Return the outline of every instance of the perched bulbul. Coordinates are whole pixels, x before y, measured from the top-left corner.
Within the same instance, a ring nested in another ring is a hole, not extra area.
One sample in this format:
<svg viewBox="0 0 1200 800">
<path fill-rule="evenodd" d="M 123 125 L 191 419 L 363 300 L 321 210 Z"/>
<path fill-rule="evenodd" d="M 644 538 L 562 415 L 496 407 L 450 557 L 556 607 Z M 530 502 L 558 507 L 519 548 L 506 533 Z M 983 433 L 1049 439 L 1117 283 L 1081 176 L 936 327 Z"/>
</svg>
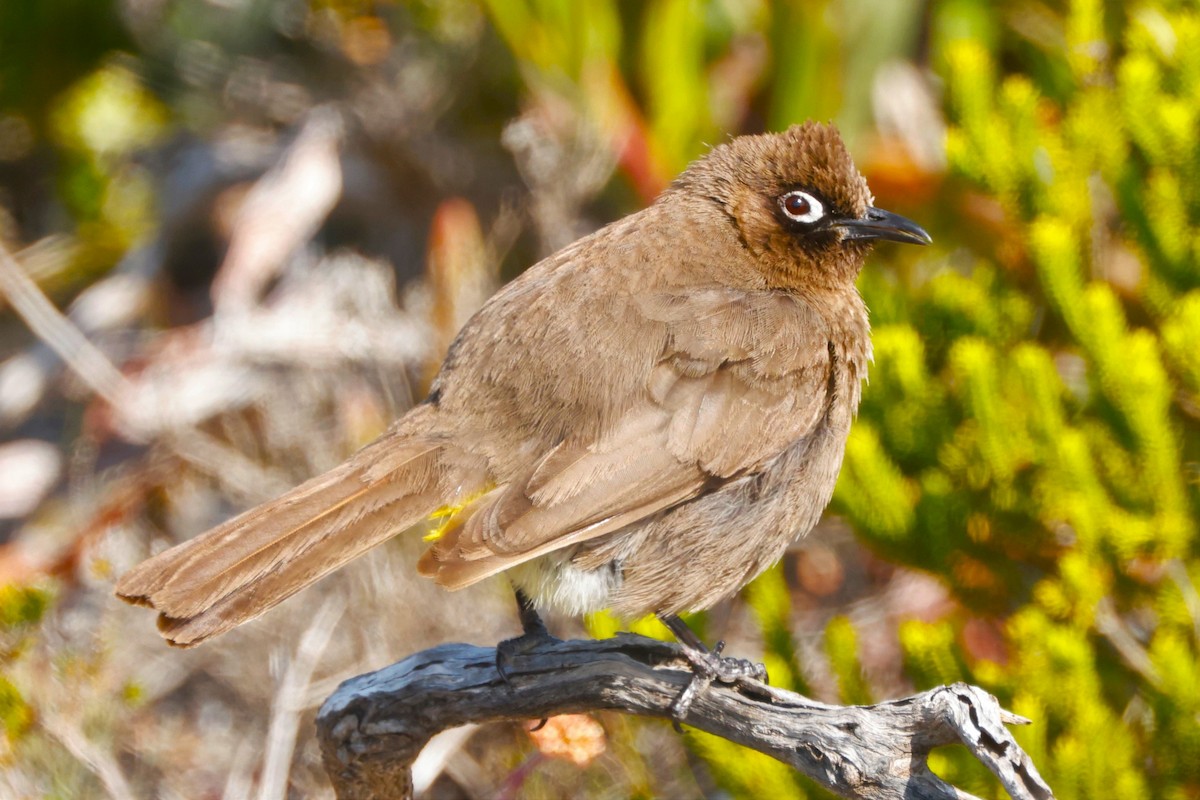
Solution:
<svg viewBox="0 0 1200 800">
<path fill-rule="evenodd" d="M 710 607 L 757 576 L 814 526 L 831 496 L 871 355 L 867 311 L 854 283 L 874 240 L 928 244 L 928 233 L 903 217 L 873 207 L 870 192 L 833 127 L 809 123 L 778 133 L 735 138 L 691 164 L 652 205 L 570 245 L 529 269 L 491 298 L 457 335 L 427 398 L 343 465 L 141 564 L 120 578 L 117 595 L 160 611 L 159 628 L 171 645 L 192 646 L 257 616 L 381 542 L 450 506 L 417 570 L 452 591 L 505 571 L 516 587 L 528 633 L 541 607 L 578 615 L 607 608 L 628 619 L 657 613 L 692 654 L 712 656 L 676 615 Z"/>
</svg>

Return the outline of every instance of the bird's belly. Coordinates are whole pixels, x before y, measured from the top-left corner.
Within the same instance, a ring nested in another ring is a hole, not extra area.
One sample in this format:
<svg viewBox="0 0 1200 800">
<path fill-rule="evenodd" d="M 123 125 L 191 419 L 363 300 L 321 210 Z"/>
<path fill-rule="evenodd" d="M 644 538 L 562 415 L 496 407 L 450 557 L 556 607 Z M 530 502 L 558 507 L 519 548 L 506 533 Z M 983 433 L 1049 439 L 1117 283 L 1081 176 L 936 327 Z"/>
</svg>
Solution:
<svg viewBox="0 0 1200 800">
<path fill-rule="evenodd" d="M 510 571 L 511 577 L 540 607 L 575 615 L 610 609 L 628 620 L 652 613 L 673 613 L 706 609 L 741 588 L 778 559 L 793 541 L 811 531 L 831 497 L 840 466 L 847 428 L 839 427 L 822 430 L 783 453 L 761 473 L 736 480 L 658 515 L 572 549 L 549 554 Z"/>
<path fill-rule="evenodd" d="M 525 593 L 539 609 L 550 610 L 572 616 L 580 616 L 609 608 L 621 582 L 619 564 L 613 559 L 598 567 L 581 567 L 574 564 L 570 552 L 555 552 L 514 567 L 508 573 L 514 585 Z"/>
</svg>

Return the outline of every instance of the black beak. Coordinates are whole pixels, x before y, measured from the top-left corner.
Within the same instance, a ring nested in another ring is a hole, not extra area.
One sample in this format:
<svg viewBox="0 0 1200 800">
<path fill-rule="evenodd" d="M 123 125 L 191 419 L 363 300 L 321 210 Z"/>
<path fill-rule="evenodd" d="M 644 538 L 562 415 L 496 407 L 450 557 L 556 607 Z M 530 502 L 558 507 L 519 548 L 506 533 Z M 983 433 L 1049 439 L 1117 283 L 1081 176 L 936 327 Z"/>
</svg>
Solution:
<svg viewBox="0 0 1200 800">
<path fill-rule="evenodd" d="M 834 221 L 833 226 L 843 230 L 843 240 L 869 240 L 880 239 L 912 244 L 927 245 L 933 242 L 930 236 L 922 227 L 904 217 L 878 208 L 870 207 L 862 218 Z"/>
</svg>

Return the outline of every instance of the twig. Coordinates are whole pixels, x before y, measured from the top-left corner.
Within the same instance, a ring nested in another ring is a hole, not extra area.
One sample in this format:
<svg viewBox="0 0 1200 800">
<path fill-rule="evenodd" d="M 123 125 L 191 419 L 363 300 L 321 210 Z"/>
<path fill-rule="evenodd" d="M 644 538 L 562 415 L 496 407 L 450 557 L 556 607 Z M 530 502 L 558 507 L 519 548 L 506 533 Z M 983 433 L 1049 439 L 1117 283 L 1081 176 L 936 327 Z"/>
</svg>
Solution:
<svg viewBox="0 0 1200 800">
<path fill-rule="evenodd" d="M 96 393 L 118 410 L 121 406 L 120 400 L 129 390 L 128 381 L 103 353 L 68 319 L 59 311 L 21 267 L 7 249 L 0 245 L 0 291 L 7 297 L 13 308 L 35 334 L 43 341 Z"/>
<path fill-rule="evenodd" d="M 273 469 L 262 466 L 236 448 L 228 445 L 199 428 L 183 427 L 166 432 L 161 439 L 175 455 L 201 472 L 216 477 L 230 496 L 241 499 L 249 504 L 257 503 L 281 494 L 293 485 Z"/>
<path fill-rule="evenodd" d="M 606 708 L 669 720 L 672 703 L 690 679 L 679 646 L 625 633 L 610 640 L 557 642 L 539 646 L 506 666 L 511 682 L 503 683 L 495 668 L 495 650 L 461 644 L 440 645 L 384 669 L 345 681 L 322 706 L 317 722 L 325 767 L 341 800 L 412 797 L 411 763 L 434 733 L 459 725 L 509 719 L 530 719 Z M 735 687 L 713 686 L 695 699 L 685 723 L 775 757 L 844 797 L 967 800 L 972 796 L 944 782 L 930 771 L 925 760 L 933 747 L 963 743 L 994 772 L 1014 800 L 1052 800 L 1052 792 L 1004 726 L 1029 722 L 1005 711 L 983 690 L 963 684 L 941 687 L 905 699 L 868 706 L 837 707 L 756 683 Z"/>
<path fill-rule="evenodd" d="M 469 725 L 444 731 L 433 737 L 432 741 L 422 751 L 412 765 L 413 785 L 416 793 L 421 794 L 429 788 L 445 770 L 449 761 L 462 751 L 467 742 L 478 730 L 478 725 Z"/>
<path fill-rule="evenodd" d="M 1104 597 L 1095 606 L 1095 625 L 1098 632 L 1107 639 L 1129 667 L 1135 671 L 1150 685 L 1159 686 L 1161 682 L 1160 676 L 1149 654 L 1118 613 L 1110 597 Z"/>
<path fill-rule="evenodd" d="M 147 404 L 130 402 L 135 395 L 132 384 L 98 347 L 94 345 L 74 322 L 57 309 L 4 246 L 0 243 L 0 293 L 7 297 L 13 308 L 26 324 L 89 388 L 112 408 L 125 434 L 136 440 L 142 440 L 163 432 L 152 415 L 157 416 Z M 265 487 L 265 494 L 282 492 L 287 486 L 259 468 L 248 459 L 191 425 L 177 426 L 164 439 L 177 456 L 210 474 L 228 477 L 234 474 L 233 485 Z"/>
<path fill-rule="evenodd" d="M 280 159 L 254 186 L 245 199 L 236 220 L 225 259 L 215 276 L 211 292 L 220 315 L 231 309 L 241 313 L 257 304 L 259 295 L 282 268 L 288 257 L 312 238 L 341 195 L 343 184 L 340 155 L 345 126 L 341 116 L 333 107 L 320 107 L 311 111 L 299 133 Z"/>
<path fill-rule="evenodd" d="M 248 800 L 252 797 L 253 781 L 253 772 L 257 764 L 256 753 L 257 745 L 248 737 L 241 740 L 233 752 L 221 800 Z"/>
<path fill-rule="evenodd" d="M 1174 559 L 1167 563 L 1168 574 L 1178 587 L 1183 597 L 1185 605 L 1192 619 L 1195 640 L 1200 641 L 1200 593 L 1191 578 L 1184 563 L 1178 559 Z"/>
<path fill-rule="evenodd" d="M 115 800 L 133 797 L 129 784 L 116 759 L 111 753 L 89 740 L 77 722 L 53 713 L 44 714 L 40 722 L 42 729 L 60 744 L 99 779 L 107 795 Z"/>
<path fill-rule="evenodd" d="M 303 636 L 281 682 L 273 704 L 263 768 L 263 776 L 258 797 L 262 800 L 273 800 L 286 797 L 288 776 L 297 737 L 302 698 L 318 663 L 345 608 L 344 601 L 329 599 L 321 606 Z"/>
</svg>

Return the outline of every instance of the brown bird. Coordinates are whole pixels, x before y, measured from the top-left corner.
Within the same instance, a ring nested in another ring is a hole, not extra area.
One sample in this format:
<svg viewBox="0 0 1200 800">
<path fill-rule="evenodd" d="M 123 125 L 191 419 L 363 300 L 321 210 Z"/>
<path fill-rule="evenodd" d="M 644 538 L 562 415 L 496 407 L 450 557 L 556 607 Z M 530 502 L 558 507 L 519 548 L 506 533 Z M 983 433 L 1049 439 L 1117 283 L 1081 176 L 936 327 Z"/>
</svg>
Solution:
<svg viewBox="0 0 1200 800">
<path fill-rule="evenodd" d="M 527 636 L 544 635 L 535 608 L 550 608 L 576 615 L 607 608 L 628 619 L 655 612 L 675 633 L 694 664 L 724 679 L 742 669 L 706 649 L 676 615 L 709 607 L 749 582 L 813 527 L 831 497 L 871 354 L 867 311 L 854 282 L 875 239 L 928 244 L 929 234 L 904 217 L 874 208 L 870 192 L 833 127 L 809 123 L 778 133 L 735 138 L 692 164 L 652 205 L 572 244 L 529 269 L 489 300 L 456 337 L 427 399 L 345 463 L 279 497 L 140 564 L 119 580 L 118 596 L 159 610 L 159 629 L 171 645 L 192 646 L 250 620 L 386 539 L 450 506 L 417 570 L 451 590 L 506 571 L 517 588 Z"/>
</svg>

